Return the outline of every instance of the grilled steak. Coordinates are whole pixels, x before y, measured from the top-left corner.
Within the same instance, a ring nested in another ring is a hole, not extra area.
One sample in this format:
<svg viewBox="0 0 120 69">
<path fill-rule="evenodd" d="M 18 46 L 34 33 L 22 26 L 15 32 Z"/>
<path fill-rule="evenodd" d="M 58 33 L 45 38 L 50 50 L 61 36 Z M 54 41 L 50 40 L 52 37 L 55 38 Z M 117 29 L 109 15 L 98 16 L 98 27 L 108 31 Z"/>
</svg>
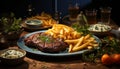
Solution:
<svg viewBox="0 0 120 69">
<path fill-rule="evenodd" d="M 39 33 L 32 34 L 31 36 L 30 36 L 26 38 L 25 38 L 24 42 L 25 40 L 25 45 L 32 47 L 36 47 L 37 48 L 41 51 L 46 52 L 54 52 L 52 53 L 57 52 L 59 52 L 66 49 L 68 46 L 69 45 L 62 40 L 63 39 L 58 38 L 54 38 L 51 36 L 41 32 Z"/>
</svg>

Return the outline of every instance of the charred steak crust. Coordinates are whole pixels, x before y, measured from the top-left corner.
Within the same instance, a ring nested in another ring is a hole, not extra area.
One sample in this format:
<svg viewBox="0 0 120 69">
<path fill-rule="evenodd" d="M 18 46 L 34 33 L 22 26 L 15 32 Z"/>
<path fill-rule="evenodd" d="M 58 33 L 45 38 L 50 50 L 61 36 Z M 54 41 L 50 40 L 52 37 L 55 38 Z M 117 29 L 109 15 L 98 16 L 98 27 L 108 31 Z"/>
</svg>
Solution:
<svg viewBox="0 0 120 69">
<path fill-rule="evenodd" d="M 69 45 L 62 40 L 63 39 L 57 38 L 53 38 L 52 36 L 48 35 L 43 32 L 39 32 L 41 33 L 36 33 L 24 39 L 25 45 L 32 47 L 38 48 L 40 51 L 47 52 L 52 52 L 50 53 L 59 52 L 65 50 L 66 50 L 66 49 L 68 46 Z"/>
</svg>

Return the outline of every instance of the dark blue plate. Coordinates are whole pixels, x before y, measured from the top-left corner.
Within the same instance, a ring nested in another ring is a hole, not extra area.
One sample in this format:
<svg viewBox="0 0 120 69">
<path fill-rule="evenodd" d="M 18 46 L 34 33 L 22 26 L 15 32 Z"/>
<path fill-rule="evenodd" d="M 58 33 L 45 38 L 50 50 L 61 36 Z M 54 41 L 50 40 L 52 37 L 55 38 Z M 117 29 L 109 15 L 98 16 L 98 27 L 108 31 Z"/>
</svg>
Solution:
<svg viewBox="0 0 120 69">
<path fill-rule="evenodd" d="M 41 32 L 44 32 L 45 30 L 41 31 L 39 31 L 27 34 L 19 39 L 17 42 L 17 45 L 22 49 L 28 52 L 39 55 L 48 56 L 52 56 L 56 57 L 63 56 L 68 56 L 79 55 L 85 52 L 87 52 L 92 51 L 87 49 L 79 51 L 71 53 L 69 53 L 68 54 L 67 49 L 64 51 L 57 53 L 49 53 L 43 52 L 39 50 L 32 48 L 29 47 L 25 45 L 24 40 L 24 39 L 33 34 Z M 99 49 L 99 48 L 101 45 L 101 40 L 97 37 L 93 35 L 93 36 L 99 44 L 99 46 L 95 49 Z"/>
</svg>

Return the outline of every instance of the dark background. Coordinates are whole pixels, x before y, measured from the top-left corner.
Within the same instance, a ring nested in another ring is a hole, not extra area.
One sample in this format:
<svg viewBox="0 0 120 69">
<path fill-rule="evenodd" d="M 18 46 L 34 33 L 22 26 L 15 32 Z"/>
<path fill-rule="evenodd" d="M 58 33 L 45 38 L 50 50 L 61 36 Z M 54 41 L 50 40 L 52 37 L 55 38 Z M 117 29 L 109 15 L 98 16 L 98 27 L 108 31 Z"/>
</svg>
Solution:
<svg viewBox="0 0 120 69">
<path fill-rule="evenodd" d="M 5 14 L 3 13 L 7 13 L 14 12 L 17 18 L 18 17 L 24 17 L 22 18 L 28 17 L 28 13 L 27 8 L 28 10 L 28 5 L 31 4 L 33 9 L 33 15 L 39 14 L 44 11 L 44 12 L 49 13 L 53 15 L 55 12 L 55 0 L 0 0 L 0 17 L 1 17 Z M 57 11 L 61 13 L 61 17 L 63 17 L 67 15 L 68 15 L 68 6 L 70 3 L 74 3 L 75 4 L 77 2 L 80 8 L 80 11 L 85 11 L 83 10 L 88 9 L 92 8 L 93 10 L 93 8 L 98 10 L 98 18 L 99 16 L 99 8 L 102 7 L 112 7 L 111 17 L 120 27 L 119 19 L 120 21 L 120 14 L 119 7 L 119 3 L 118 1 L 120 0 L 56 0 L 58 1 L 57 4 L 58 4 Z"/>
<path fill-rule="evenodd" d="M 53 13 L 54 7 L 53 1 L 55 0 L 1 0 L 0 5 L 0 15 L 3 15 L 3 13 L 7 13 L 14 12 L 17 17 L 24 17 L 28 16 L 28 5 L 32 5 L 33 13 L 33 15 L 39 14 L 43 11 L 49 13 Z"/>
</svg>

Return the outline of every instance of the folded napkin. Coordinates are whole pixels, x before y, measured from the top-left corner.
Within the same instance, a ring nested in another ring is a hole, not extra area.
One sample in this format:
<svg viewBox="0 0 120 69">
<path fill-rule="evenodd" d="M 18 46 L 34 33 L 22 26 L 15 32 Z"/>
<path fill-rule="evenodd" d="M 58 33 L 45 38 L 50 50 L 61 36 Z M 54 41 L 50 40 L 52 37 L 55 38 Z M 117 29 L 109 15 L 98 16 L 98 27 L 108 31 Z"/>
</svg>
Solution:
<svg viewBox="0 0 120 69">
<path fill-rule="evenodd" d="M 119 40 L 120 38 L 120 27 L 116 30 L 114 29 L 110 32 L 114 34 L 115 34 L 115 35 Z"/>
</svg>

